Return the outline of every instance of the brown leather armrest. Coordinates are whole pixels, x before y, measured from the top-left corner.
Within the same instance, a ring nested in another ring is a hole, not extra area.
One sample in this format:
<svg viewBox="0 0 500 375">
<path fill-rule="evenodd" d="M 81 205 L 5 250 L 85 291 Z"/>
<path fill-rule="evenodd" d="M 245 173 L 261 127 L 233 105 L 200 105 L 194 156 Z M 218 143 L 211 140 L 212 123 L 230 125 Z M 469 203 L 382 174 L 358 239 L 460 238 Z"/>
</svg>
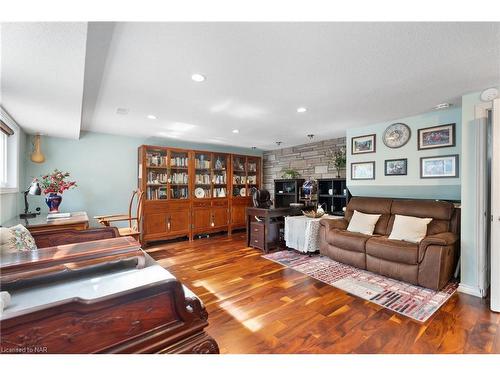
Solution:
<svg viewBox="0 0 500 375">
<path fill-rule="evenodd" d="M 332 229 L 339 229 L 343 230 L 347 229 L 348 225 L 348 224 L 347 220 L 343 219 L 330 219 L 324 218 L 320 220 L 320 224 L 324 226 L 326 229 L 328 231 Z"/>
<path fill-rule="evenodd" d="M 443 246 L 452 245 L 458 240 L 458 236 L 454 233 L 450 232 L 444 232 L 438 234 L 430 235 L 426 237 L 421 241 L 420 246 L 422 247 L 426 247 L 430 245 L 441 245 Z"/>
<path fill-rule="evenodd" d="M 425 255 L 426 251 L 429 246 L 451 246 L 455 244 L 458 240 L 458 236 L 454 233 L 450 232 L 444 232 L 442 233 L 430 235 L 426 237 L 420 242 L 419 249 L 419 262 L 421 262 Z"/>
</svg>

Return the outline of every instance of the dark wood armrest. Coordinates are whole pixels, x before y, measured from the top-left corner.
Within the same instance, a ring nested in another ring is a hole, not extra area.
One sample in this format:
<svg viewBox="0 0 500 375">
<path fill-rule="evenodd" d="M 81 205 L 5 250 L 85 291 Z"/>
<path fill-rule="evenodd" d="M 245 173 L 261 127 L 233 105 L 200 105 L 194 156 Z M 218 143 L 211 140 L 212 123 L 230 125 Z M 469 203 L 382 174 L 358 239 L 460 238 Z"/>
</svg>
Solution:
<svg viewBox="0 0 500 375">
<path fill-rule="evenodd" d="M 347 229 L 348 225 L 348 222 L 344 218 L 340 219 L 330 219 L 324 218 L 320 220 L 320 224 L 323 225 L 326 229 L 328 231 L 332 229 L 339 229 L 343 230 Z"/>
<path fill-rule="evenodd" d="M 77 243 L 92 241 L 104 239 L 120 237 L 118 229 L 114 227 L 103 227 L 105 228 L 100 228 L 84 230 L 75 230 L 71 229 L 63 230 L 53 230 L 35 233 L 31 233 L 38 248 L 43 248 L 63 245 Z"/>
</svg>

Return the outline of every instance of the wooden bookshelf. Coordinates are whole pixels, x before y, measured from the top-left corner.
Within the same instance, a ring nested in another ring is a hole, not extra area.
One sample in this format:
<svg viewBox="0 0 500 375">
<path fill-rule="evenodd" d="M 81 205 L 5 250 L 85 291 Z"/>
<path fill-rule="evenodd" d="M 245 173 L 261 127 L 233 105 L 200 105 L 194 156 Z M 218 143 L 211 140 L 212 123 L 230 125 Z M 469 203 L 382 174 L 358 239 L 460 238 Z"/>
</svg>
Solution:
<svg viewBox="0 0 500 375">
<path fill-rule="evenodd" d="M 145 193 L 143 229 L 143 242 L 148 242 L 188 236 L 191 241 L 195 235 L 223 231 L 230 233 L 233 229 L 245 227 L 246 221 L 245 209 L 251 204 L 252 189 L 261 187 L 262 161 L 260 157 L 155 146 L 145 145 L 139 147 L 138 154 L 139 175 L 138 185 Z"/>
</svg>

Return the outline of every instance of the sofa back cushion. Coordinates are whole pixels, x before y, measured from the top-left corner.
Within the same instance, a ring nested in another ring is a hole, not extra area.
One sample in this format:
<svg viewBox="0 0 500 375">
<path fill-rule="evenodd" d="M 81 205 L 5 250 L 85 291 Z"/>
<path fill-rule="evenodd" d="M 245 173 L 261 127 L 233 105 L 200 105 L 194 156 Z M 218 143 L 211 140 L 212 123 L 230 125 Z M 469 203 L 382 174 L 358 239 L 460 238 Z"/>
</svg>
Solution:
<svg viewBox="0 0 500 375">
<path fill-rule="evenodd" d="M 381 215 L 375 226 L 373 234 L 386 235 L 388 223 L 391 215 L 391 205 L 394 200 L 387 198 L 359 197 L 352 197 L 347 206 L 345 216 L 346 221 L 350 221 L 355 210 L 367 214 L 379 214 Z"/>
<path fill-rule="evenodd" d="M 391 208 L 391 216 L 387 228 L 386 235 L 390 235 L 394 223 L 395 215 L 399 215 L 412 216 L 422 218 L 431 218 L 433 219 L 427 227 L 427 235 L 435 234 L 450 231 L 452 225 L 450 225 L 454 210 L 454 205 L 449 202 L 430 200 L 398 200 L 394 199 Z"/>
</svg>

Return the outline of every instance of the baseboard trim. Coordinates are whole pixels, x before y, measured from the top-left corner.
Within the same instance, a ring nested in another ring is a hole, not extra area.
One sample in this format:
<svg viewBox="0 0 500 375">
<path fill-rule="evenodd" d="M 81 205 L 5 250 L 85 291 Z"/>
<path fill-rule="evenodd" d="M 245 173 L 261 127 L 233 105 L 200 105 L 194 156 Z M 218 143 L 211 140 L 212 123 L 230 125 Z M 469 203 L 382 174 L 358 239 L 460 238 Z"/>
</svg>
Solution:
<svg viewBox="0 0 500 375">
<path fill-rule="evenodd" d="M 482 298 L 484 297 L 479 287 L 476 287 L 461 283 L 460 282 L 458 289 L 457 288 L 458 292 L 459 292 Z"/>
</svg>

